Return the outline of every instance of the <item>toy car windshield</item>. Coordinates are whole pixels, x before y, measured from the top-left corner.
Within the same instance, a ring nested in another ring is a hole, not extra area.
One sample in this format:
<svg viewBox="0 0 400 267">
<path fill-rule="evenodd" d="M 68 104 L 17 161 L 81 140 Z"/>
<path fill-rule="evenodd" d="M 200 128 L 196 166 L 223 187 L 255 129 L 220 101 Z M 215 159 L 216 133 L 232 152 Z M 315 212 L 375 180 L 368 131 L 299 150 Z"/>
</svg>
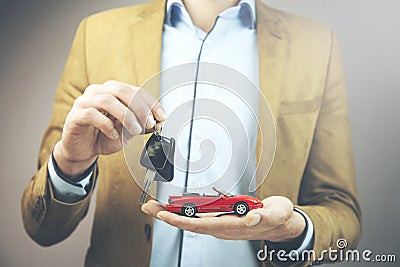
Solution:
<svg viewBox="0 0 400 267">
<path fill-rule="evenodd" d="M 212 187 L 213 190 L 217 192 L 219 196 L 222 195 L 224 195 L 226 197 L 234 197 L 234 195 L 230 193 L 221 191 L 216 188 L 217 187 Z"/>
</svg>

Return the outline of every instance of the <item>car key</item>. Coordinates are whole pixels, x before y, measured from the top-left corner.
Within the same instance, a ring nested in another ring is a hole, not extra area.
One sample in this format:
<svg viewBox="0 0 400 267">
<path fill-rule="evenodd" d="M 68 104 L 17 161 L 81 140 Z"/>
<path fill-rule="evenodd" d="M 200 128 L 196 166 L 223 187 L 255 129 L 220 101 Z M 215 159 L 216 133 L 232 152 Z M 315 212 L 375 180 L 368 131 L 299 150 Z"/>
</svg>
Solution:
<svg viewBox="0 0 400 267">
<path fill-rule="evenodd" d="M 175 142 L 175 138 L 168 138 L 155 131 L 149 139 L 146 144 L 142 152 L 140 159 L 140 163 L 143 167 L 147 168 L 146 174 L 144 180 L 144 184 L 143 191 L 140 196 L 140 203 L 144 203 L 146 200 L 147 194 L 153 181 L 169 182 L 173 179 L 174 175 L 174 164 Z"/>
</svg>

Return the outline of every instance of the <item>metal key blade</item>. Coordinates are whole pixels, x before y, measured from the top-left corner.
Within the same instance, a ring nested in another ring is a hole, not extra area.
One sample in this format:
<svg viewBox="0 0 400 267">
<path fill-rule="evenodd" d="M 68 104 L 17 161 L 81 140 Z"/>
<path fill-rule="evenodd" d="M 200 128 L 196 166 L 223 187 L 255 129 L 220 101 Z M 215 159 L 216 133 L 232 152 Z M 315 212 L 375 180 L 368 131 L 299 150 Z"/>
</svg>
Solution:
<svg viewBox="0 0 400 267">
<path fill-rule="evenodd" d="M 150 189 L 151 185 L 154 180 L 156 173 L 156 172 L 150 169 L 147 169 L 146 174 L 144 180 L 144 185 L 143 190 L 140 196 L 140 203 L 143 204 L 146 202 L 147 194 L 147 193 Z"/>
</svg>

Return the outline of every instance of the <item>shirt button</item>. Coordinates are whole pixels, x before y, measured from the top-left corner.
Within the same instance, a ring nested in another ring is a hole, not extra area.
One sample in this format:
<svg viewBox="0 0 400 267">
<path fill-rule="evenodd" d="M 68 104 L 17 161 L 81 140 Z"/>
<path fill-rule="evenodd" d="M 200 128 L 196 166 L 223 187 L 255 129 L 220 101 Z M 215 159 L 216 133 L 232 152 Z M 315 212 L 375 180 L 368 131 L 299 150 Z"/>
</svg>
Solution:
<svg viewBox="0 0 400 267">
<path fill-rule="evenodd" d="M 214 42 L 212 40 L 208 40 L 207 39 L 206 44 L 208 47 L 213 47 L 214 46 Z"/>
<path fill-rule="evenodd" d="M 196 136 L 198 139 L 203 139 L 204 137 L 204 133 L 200 131 L 200 132 L 197 133 Z"/>
<path fill-rule="evenodd" d="M 194 188 L 198 187 L 197 186 L 196 181 L 195 179 L 189 179 L 188 182 L 188 186 Z"/>
<path fill-rule="evenodd" d="M 199 180 L 195 180 L 193 183 L 196 188 L 203 186 L 202 185 L 200 181 Z"/>
</svg>

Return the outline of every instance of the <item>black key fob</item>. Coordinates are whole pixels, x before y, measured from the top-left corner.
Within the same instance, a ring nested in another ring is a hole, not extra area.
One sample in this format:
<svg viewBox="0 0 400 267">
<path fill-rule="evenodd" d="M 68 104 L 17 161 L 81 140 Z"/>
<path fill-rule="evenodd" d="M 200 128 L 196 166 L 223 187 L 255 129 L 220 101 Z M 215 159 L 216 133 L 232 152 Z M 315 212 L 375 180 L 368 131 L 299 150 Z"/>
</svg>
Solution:
<svg viewBox="0 0 400 267">
<path fill-rule="evenodd" d="M 156 181 L 169 182 L 173 180 L 174 174 L 174 164 L 175 142 L 175 138 L 168 138 L 157 133 L 153 133 L 147 142 L 142 152 L 140 160 L 140 164 L 146 168 L 157 172 L 154 179 Z"/>
</svg>

